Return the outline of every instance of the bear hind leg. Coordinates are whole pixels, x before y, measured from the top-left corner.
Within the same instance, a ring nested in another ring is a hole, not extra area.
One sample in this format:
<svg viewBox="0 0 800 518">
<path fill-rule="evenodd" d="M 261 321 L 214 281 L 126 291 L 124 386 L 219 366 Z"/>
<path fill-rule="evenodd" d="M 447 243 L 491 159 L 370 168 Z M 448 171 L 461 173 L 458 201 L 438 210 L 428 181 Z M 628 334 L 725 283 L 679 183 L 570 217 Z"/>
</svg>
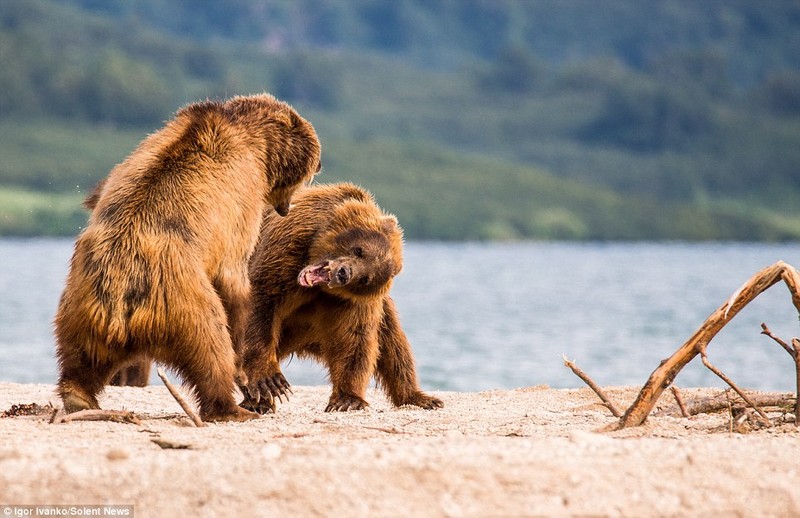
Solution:
<svg viewBox="0 0 800 518">
<path fill-rule="evenodd" d="M 413 405 L 426 409 L 438 409 L 444 406 L 440 399 L 429 395 L 420 390 L 417 379 L 415 363 L 410 345 L 406 336 L 401 327 L 394 302 L 388 296 L 384 301 L 384 312 L 379 333 L 380 351 L 377 367 L 377 378 L 385 391 L 395 406 Z"/>
<path fill-rule="evenodd" d="M 190 324 L 182 336 L 175 336 L 173 345 L 163 357 L 158 359 L 176 370 L 187 383 L 192 386 L 199 405 L 200 415 L 204 421 L 244 421 L 260 417 L 254 413 L 239 407 L 234 400 L 235 357 L 225 316 L 225 312 L 219 299 L 207 298 L 205 304 L 196 304 L 195 308 L 208 308 L 207 313 L 187 315 L 181 320 Z"/>
<path fill-rule="evenodd" d="M 203 421 L 246 421 L 260 416 L 236 405 L 233 395 L 234 385 L 234 366 L 233 355 L 198 353 L 195 357 L 164 362 L 174 367 L 181 376 L 193 389 L 199 405 L 200 415 Z M 198 347 L 203 347 L 202 342 L 198 342 Z"/>
<path fill-rule="evenodd" d="M 100 409 L 97 396 L 101 392 L 114 369 L 115 365 L 111 361 L 97 362 L 92 362 L 81 350 L 68 350 L 64 347 L 59 347 L 58 354 L 58 359 L 60 366 L 60 375 L 58 383 L 58 392 L 63 401 L 65 412 L 70 413 L 90 409 Z"/>
</svg>

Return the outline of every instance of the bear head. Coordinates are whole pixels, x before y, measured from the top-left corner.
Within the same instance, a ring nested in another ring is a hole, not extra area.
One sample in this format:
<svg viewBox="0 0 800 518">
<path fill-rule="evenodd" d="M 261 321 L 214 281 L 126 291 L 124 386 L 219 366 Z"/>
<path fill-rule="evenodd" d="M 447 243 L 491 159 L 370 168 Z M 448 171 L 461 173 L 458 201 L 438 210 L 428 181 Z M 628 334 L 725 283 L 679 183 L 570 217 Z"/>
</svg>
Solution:
<svg viewBox="0 0 800 518">
<path fill-rule="evenodd" d="M 304 288 L 319 288 L 331 295 L 341 298 L 355 300 L 385 296 L 391 287 L 392 279 L 402 270 L 402 231 L 395 217 L 382 212 L 372 200 L 349 199 L 336 206 L 326 227 L 318 233 L 309 251 L 309 259 L 298 275 L 297 282 Z"/>
<path fill-rule="evenodd" d="M 264 159 L 265 172 L 270 185 L 268 201 L 280 216 L 285 216 L 288 212 L 292 197 L 296 190 L 303 185 L 308 184 L 321 169 L 321 146 L 316 132 L 312 124 L 301 116 L 288 104 L 269 94 L 238 96 L 227 101 L 224 105 L 225 114 L 234 124 L 240 124 L 248 129 L 251 134 L 263 136 L 266 153 Z"/>
</svg>

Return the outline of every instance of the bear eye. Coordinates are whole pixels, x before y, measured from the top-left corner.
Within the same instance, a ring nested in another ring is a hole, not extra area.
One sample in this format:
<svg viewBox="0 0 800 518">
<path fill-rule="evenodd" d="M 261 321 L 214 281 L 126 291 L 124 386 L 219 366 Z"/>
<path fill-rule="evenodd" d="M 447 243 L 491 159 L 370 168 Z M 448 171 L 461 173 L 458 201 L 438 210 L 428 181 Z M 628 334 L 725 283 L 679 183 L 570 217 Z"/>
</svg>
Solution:
<svg viewBox="0 0 800 518">
<path fill-rule="evenodd" d="M 360 258 L 363 257 L 363 249 L 360 247 L 354 247 L 352 251 L 352 252 L 355 256 Z"/>
<path fill-rule="evenodd" d="M 367 285 L 369 282 L 369 277 L 365 276 L 366 277 L 362 277 L 359 282 L 360 282 L 361 285 Z"/>
</svg>

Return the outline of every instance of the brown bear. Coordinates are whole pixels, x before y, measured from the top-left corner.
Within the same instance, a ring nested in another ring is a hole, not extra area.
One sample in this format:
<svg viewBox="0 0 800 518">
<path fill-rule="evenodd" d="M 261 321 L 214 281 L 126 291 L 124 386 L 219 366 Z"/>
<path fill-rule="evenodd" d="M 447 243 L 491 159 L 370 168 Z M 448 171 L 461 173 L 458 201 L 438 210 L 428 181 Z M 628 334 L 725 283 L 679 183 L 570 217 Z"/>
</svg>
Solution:
<svg viewBox="0 0 800 518">
<path fill-rule="evenodd" d="M 375 376 L 395 406 L 414 405 L 429 409 L 443 407 L 442 401 L 419 390 L 411 347 L 400 325 L 395 305 L 389 293 L 393 278 L 402 269 L 402 232 L 395 217 L 382 212 L 368 192 L 350 183 L 305 187 L 296 194 L 290 214 L 283 219 L 271 211 L 266 214 L 259 242 L 249 264 L 254 303 L 245 337 L 242 386 L 243 407 L 261 413 L 275 410 L 275 399 L 287 396 L 290 388 L 280 369 L 280 361 L 293 354 L 316 359 L 326 364 L 333 389 L 325 411 L 357 410 L 368 406 L 365 395 L 370 379 Z"/>
<path fill-rule="evenodd" d="M 248 260 L 254 248 L 265 209 L 271 203 L 276 214 L 286 215 L 293 192 L 320 169 L 320 145 L 314 128 L 288 105 L 267 94 L 191 104 L 183 108 L 162 129 L 147 137 L 127 159 L 115 167 L 85 203 L 92 208 L 87 227 L 78 237 L 55 320 L 56 351 L 60 369 L 58 390 L 67 412 L 99 407 L 96 397 L 117 369 L 144 359 L 154 359 L 177 371 L 193 390 L 204 420 L 244 420 L 258 416 L 239 407 L 233 395 L 239 353 L 249 308 Z"/>
</svg>

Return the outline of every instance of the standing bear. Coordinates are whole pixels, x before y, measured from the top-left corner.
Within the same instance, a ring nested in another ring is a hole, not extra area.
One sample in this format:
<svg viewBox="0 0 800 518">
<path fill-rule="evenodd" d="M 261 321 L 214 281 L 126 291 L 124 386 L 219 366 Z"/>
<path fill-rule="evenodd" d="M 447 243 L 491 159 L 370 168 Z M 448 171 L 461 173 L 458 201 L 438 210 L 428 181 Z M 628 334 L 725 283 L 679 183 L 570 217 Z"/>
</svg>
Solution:
<svg viewBox="0 0 800 518">
<path fill-rule="evenodd" d="M 275 399 L 283 397 L 291 389 L 280 369 L 280 361 L 293 354 L 316 359 L 326 364 L 333 389 L 325 411 L 360 410 L 368 406 L 364 396 L 370 380 L 374 375 L 395 406 L 414 405 L 429 409 L 443 407 L 442 401 L 423 393 L 418 385 L 411 347 L 400 325 L 395 305 L 389 294 L 393 278 L 402 269 L 402 232 L 395 217 L 382 212 L 369 193 L 354 185 L 344 183 L 304 188 L 296 194 L 290 214 L 283 219 L 273 212 L 266 213 L 260 239 L 250 263 L 250 275 L 253 292 L 253 307 L 245 337 L 242 384 L 243 407 L 261 413 L 275 411 Z"/>
<path fill-rule="evenodd" d="M 248 261 L 256 244 L 263 215 L 269 203 L 278 215 L 286 215 L 294 191 L 313 177 L 320 167 L 320 145 L 314 128 L 285 103 L 265 94 L 234 98 L 225 102 L 207 101 L 186 106 L 160 130 L 146 138 L 128 158 L 113 169 L 86 202 L 93 209 L 87 226 L 77 239 L 65 287 L 55 319 L 56 350 L 60 371 L 58 390 L 67 412 L 98 408 L 97 397 L 116 370 L 139 361 L 153 359 L 175 369 L 192 388 L 204 420 L 247 420 L 258 416 L 237 406 L 234 396 L 239 354 L 250 304 Z"/>
</svg>

